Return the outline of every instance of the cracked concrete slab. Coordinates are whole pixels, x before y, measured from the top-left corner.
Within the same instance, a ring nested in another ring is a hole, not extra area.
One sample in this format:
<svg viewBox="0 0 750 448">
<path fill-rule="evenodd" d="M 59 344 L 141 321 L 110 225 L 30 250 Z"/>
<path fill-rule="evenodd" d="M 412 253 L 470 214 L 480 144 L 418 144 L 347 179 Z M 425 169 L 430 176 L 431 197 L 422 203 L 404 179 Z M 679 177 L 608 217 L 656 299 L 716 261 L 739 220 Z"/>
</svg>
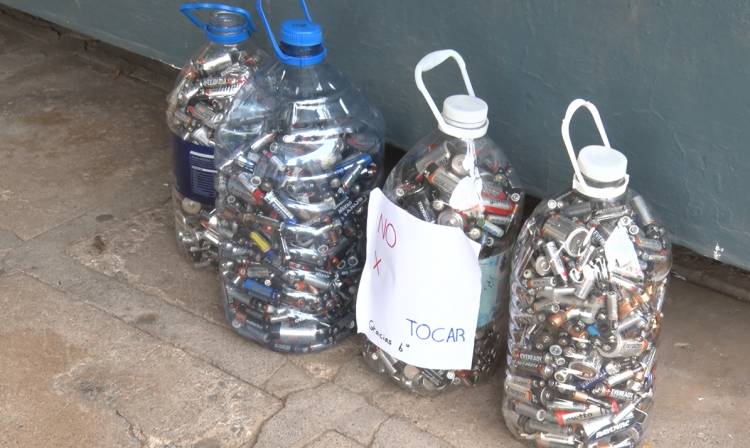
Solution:
<svg viewBox="0 0 750 448">
<path fill-rule="evenodd" d="M 135 329 L 104 313 L 70 299 L 66 295 L 24 275 L 16 274 L 0 278 L 0 306 L 4 311 L 0 318 L 0 339 L 7 342 L 0 345 L 0 377 L 5 384 L 0 390 L 0 418 L 0 426 L 11 429 L 0 432 L 0 445 L 42 446 L 45 439 L 56 446 L 66 446 L 61 440 L 70 440 L 70 447 L 132 445 L 133 439 L 145 447 L 189 446 L 215 439 L 222 446 L 240 447 L 252 441 L 264 420 L 282 407 L 281 402 L 259 390 Z M 47 406 L 51 404 L 71 418 L 62 420 Z M 33 311 L 27 306 L 34 303 Z"/>
<path fill-rule="evenodd" d="M 451 445 L 430 434 L 420 430 L 415 426 L 399 418 L 391 418 L 380 427 L 371 446 L 374 448 L 382 448 L 402 446 L 406 447 L 443 448 L 450 448 Z"/>
<path fill-rule="evenodd" d="M 287 362 L 276 371 L 265 385 L 264 389 L 275 396 L 281 398 L 285 398 L 291 393 L 314 388 L 321 384 L 322 380 L 312 376 L 299 366 L 291 362 Z"/>
<path fill-rule="evenodd" d="M 3 260 L 10 250 L 17 246 L 21 243 L 21 240 L 14 234 L 12 232 L 0 230 L 0 268 L 2 268 L 2 264 Z"/>
<path fill-rule="evenodd" d="M 302 447 L 329 431 L 335 431 L 364 445 L 369 444 L 380 424 L 388 418 L 384 412 L 366 402 L 363 397 L 344 390 L 328 382 L 317 388 L 292 394 L 287 397 L 285 407 L 265 424 L 258 438 L 255 448 L 284 446 L 289 448 Z"/>
<path fill-rule="evenodd" d="M 305 448 L 360 448 L 364 446 L 334 431 L 329 431 L 324 434 L 318 439 L 305 446 Z"/>
<path fill-rule="evenodd" d="M 312 376 L 323 380 L 330 381 L 334 379 L 341 367 L 355 357 L 359 356 L 360 344 L 359 338 L 355 336 L 350 336 L 334 346 L 323 351 L 302 355 L 289 356 L 290 361 L 303 368 Z"/>
<path fill-rule="evenodd" d="M 26 243 L 9 254 L 7 261 L 8 268 L 25 272 L 47 284 L 68 292 L 78 299 L 94 306 L 148 333 L 203 359 L 220 368 L 256 386 L 264 385 L 285 362 L 284 355 L 269 351 L 238 336 L 222 322 L 218 323 L 196 314 L 192 309 L 179 307 L 176 300 L 166 299 L 162 294 L 150 293 L 127 282 L 126 276 L 109 276 L 88 268 L 65 253 L 70 251 L 66 242 L 71 240 L 70 233 L 78 236 L 78 241 L 91 241 L 86 238 L 80 238 L 80 227 L 89 228 L 94 223 L 87 223 L 89 217 L 82 217 L 71 222 L 68 234 L 61 229 L 46 234 Z M 192 290 L 199 290 L 196 279 L 188 277 L 185 281 L 185 294 L 192 295 Z M 190 300 L 217 300 L 195 294 Z M 82 232 L 92 234 L 108 234 L 106 227 L 98 232 Z M 181 268 L 192 270 L 189 265 Z"/>
<path fill-rule="evenodd" d="M 376 375 L 364 362 L 361 356 L 357 355 L 340 368 L 334 382 L 338 385 L 350 391 L 364 396 L 369 399 L 377 392 L 386 389 L 391 389 L 393 386 L 384 375 Z M 361 335 L 356 337 L 361 340 Z"/>
<path fill-rule="evenodd" d="M 141 443 L 130 434 L 130 425 L 114 411 L 106 409 L 106 405 L 94 401 L 102 387 L 89 383 L 81 383 L 77 394 L 81 403 L 75 403 L 55 388 L 54 377 L 75 365 L 88 356 L 85 348 L 69 344 L 62 335 L 51 330 L 18 329 L 12 332 L 1 331 L 3 342 L 0 346 L 0 376 L 0 428 L 0 446 L 18 448 L 53 445 L 63 447 L 93 446 L 99 444 L 106 446 L 139 447 Z"/>
<path fill-rule="evenodd" d="M 145 85 L 138 85 L 139 95 L 132 95 L 136 82 L 126 78 L 115 79 L 114 74 L 99 70 L 66 52 L 49 51 L 39 58 L 34 49 L 23 48 L 16 51 L 17 56 L 29 55 L 27 64 L 14 73 L 1 73 L 4 82 L 14 87 L 0 91 L 0 119 L 4 123 L 0 149 L 5 161 L 0 166 L 0 199 L 4 213 L 0 217 L 0 229 L 10 230 L 25 241 L 78 216 L 99 203 L 116 201 L 132 183 L 164 182 L 155 173 L 167 172 L 168 166 L 167 136 L 163 128 L 164 92 Z M 12 30 L 0 26 L 0 34 L 7 39 L 17 39 Z"/>
<path fill-rule="evenodd" d="M 750 318 L 750 306 L 717 293 L 680 281 L 672 281 L 670 299 L 666 306 L 663 332 L 658 360 L 655 402 L 649 437 L 655 446 L 693 447 L 702 446 L 743 446 L 750 438 L 750 429 L 747 425 L 747 402 L 750 397 L 750 358 L 746 341 Z"/>
<path fill-rule="evenodd" d="M 450 389 L 434 397 L 424 398 L 393 387 L 374 393 L 373 403 L 390 414 L 399 416 L 412 423 L 420 429 L 436 436 L 457 447 L 477 448 L 484 447 L 496 447 L 501 440 L 505 446 L 523 446 L 519 443 L 514 442 L 501 420 L 502 375 L 498 374 L 489 382 L 473 388 L 462 388 Z"/>
<path fill-rule="evenodd" d="M 91 269 L 130 284 L 143 291 L 157 296 L 168 302 L 189 310 L 193 313 L 219 324 L 224 324 L 224 312 L 219 298 L 219 287 L 215 270 L 211 268 L 196 269 L 179 254 L 174 235 L 174 218 L 170 201 L 157 207 L 137 214 L 104 230 L 73 243 L 67 250 L 69 255 Z"/>
</svg>

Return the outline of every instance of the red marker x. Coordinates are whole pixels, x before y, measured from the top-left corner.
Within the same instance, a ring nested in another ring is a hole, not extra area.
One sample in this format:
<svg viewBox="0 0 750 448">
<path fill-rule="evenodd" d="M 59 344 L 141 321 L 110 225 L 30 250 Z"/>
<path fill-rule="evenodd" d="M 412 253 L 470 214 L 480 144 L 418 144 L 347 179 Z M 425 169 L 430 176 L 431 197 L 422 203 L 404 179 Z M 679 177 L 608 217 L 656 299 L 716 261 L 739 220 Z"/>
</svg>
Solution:
<svg viewBox="0 0 750 448">
<path fill-rule="evenodd" d="M 377 255 L 376 251 L 375 254 L 376 261 L 374 265 L 373 269 L 377 269 L 378 275 L 380 274 L 379 268 L 379 264 L 382 262 L 382 258 L 378 258 Z"/>
</svg>

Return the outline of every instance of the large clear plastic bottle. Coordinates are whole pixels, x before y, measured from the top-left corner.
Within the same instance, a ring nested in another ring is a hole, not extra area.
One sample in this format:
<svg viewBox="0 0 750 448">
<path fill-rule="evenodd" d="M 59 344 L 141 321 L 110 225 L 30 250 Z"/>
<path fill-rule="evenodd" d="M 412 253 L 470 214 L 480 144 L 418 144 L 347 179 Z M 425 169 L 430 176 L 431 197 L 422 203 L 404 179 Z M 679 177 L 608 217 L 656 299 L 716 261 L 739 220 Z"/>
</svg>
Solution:
<svg viewBox="0 0 750 448">
<path fill-rule="evenodd" d="M 215 196 L 214 181 L 214 132 L 236 94 L 263 62 L 267 60 L 267 55 L 251 43 L 249 39 L 253 31 L 250 14 L 244 9 L 216 3 L 188 3 L 179 8 L 195 25 L 204 30 L 209 41 L 181 70 L 174 88 L 168 97 L 167 124 L 172 134 L 173 150 L 173 172 L 174 180 L 172 194 L 175 217 L 175 228 L 178 246 L 195 265 L 200 267 L 215 264 L 217 260 L 218 235 L 215 230 L 213 214 Z M 197 14 L 210 12 L 207 24 Z"/>
<path fill-rule="evenodd" d="M 504 153 L 488 136 L 487 104 L 475 96 L 462 57 L 453 50 L 439 50 L 425 56 L 415 67 L 415 79 L 438 123 L 438 129 L 421 140 L 400 160 L 385 182 L 384 193 L 391 201 L 421 220 L 442 225 L 460 227 L 467 237 L 482 244 L 479 260 L 482 274 L 482 288 L 473 359 L 471 370 L 433 370 L 406 364 L 366 340 L 363 349 L 364 361 L 375 370 L 388 376 L 405 388 L 426 395 L 445 389 L 450 384 L 472 385 L 491 374 L 502 352 L 501 340 L 505 332 L 503 320 L 508 299 L 508 278 L 511 248 L 520 226 L 524 193 Z M 444 102 L 441 114 L 422 82 L 422 72 L 430 70 L 449 58 L 455 59 L 461 71 L 469 94 L 449 96 Z M 434 248 L 425 248 L 425 256 L 429 257 L 429 250 L 439 250 L 440 243 L 436 242 Z"/>
<path fill-rule="evenodd" d="M 383 182 L 384 122 L 379 111 L 335 68 L 325 62 L 326 53 L 320 26 L 311 20 L 305 2 L 301 2 L 306 19 L 283 21 L 277 44 L 259 1 L 257 7 L 279 60 L 259 71 L 252 84 L 243 90 L 220 128 L 216 162 L 219 171 L 217 208 L 220 239 L 220 270 L 226 317 L 236 332 L 278 351 L 305 352 L 325 349 L 355 330 L 354 302 L 364 259 L 365 210 L 369 191 Z"/>
<path fill-rule="evenodd" d="M 671 264 L 671 248 L 665 230 L 641 195 L 628 188 L 627 159 L 623 154 L 611 148 L 597 110 L 591 103 L 576 99 L 569 107 L 562 125 L 563 138 L 574 169 L 573 189 L 540 204 L 522 228 L 514 251 L 511 272 L 511 305 L 503 413 L 506 424 L 515 436 L 537 446 L 634 447 L 642 444 L 646 420 L 652 404 L 657 340 L 661 329 L 662 311 Z M 576 157 L 570 141 L 568 127 L 572 116 L 579 107 L 585 107 L 592 113 L 604 146 L 586 146 Z"/>
</svg>

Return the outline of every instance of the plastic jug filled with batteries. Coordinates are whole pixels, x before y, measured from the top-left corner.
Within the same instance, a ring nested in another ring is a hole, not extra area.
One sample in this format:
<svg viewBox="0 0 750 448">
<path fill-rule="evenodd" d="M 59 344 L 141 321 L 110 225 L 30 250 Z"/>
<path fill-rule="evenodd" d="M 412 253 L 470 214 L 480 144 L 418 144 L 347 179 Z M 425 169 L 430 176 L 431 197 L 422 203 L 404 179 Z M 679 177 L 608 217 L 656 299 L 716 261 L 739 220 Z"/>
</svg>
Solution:
<svg viewBox="0 0 750 448">
<path fill-rule="evenodd" d="M 425 56 L 415 67 L 415 81 L 437 121 L 439 128 L 419 141 L 398 163 L 385 182 L 384 193 L 388 199 L 420 220 L 442 226 L 452 226 L 461 230 L 466 238 L 481 244 L 479 263 L 481 270 L 481 290 L 471 370 L 439 370 L 419 367 L 406 363 L 366 340 L 363 350 L 364 361 L 375 370 L 388 376 L 407 389 L 427 396 L 451 385 L 473 385 L 491 372 L 502 352 L 501 340 L 505 332 L 501 325 L 501 317 L 508 301 L 508 280 L 510 251 L 520 226 L 524 193 L 504 153 L 488 136 L 487 104 L 475 95 L 462 57 L 453 50 L 439 50 Z M 431 69 L 452 57 L 461 71 L 468 95 L 451 95 L 445 101 L 440 112 L 422 80 L 422 73 Z M 436 241 L 433 247 L 426 249 L 425 257 L 431 257 L 429 252 L 442 250 L 440 241 Z M 469 302 L 465 295 L 449 298 L 455 303 Z"/>
<path fill-rule="evenodd" d="M 191 3 L 182 5 L 180 9 L 195 25 L 204 30 L 209 41 L 185 66 L 180 73 L 173 91 L 168 95 L 167 121 L 173 139 L 173 165 L 174 185 L 172 191 L 175 219 L 175 227 L 178 245 L 196 266 L 206 266 L 216 263 L 218 239 L 213 213 L 215 196 L 214 181 L 214 131 L 238 91 L 248 80 L 267 56 L 249 41 L 253 28 L 250 15 L 246 10 L 228 5 L 209 3 Z M 201 20 L 199 13 L 210 13 L 206 23 Z"/>
<path fill-rule="evenodd" d="M 647 419 L 654 397 L 654 373 L 657 340 L 662 326 L 662 312 L 671 264 L 671 247 L 665 229 L 652 212 L 643 196 L 628 188 L 627 157 L 611 147 L 596 106 L 579 98 L 571 103 L 562 124 L 562 136 L 574 170 L 572 190 L 541 203 L 522 228 L 512 259 L 508 366 L 506 374 L 503 413 L 507 425 L 515 436 L 540 446 L 586 446 L 634 447 L 642 443 Z M 603 144 L 583 147 L 576 158 L 569 134 L 569 124 L 574 113 L 583 106 L 592 114 Z"/>
<path fill-rule="evenodd" d="M 258 73 L 257 82 L 243 90 L 219 131 L 217 204 L 220 244 L 220 267 L 226 317 L 237 332 L 274 350 L 285 352 L 310 352 L 327 348 L 355 330 L 354 302 L 363 260 L 363 228 L 368 192 L 383 181 L 384 123 L 381 113 L 337 69 L 327 63 L 321 27 L 311 19 L 305 1 L 300 1 L 306 19 L 285 20 L 282 25 L 278 44 L 259 1 L 257 9 L 266 29 L 278 60 Z"/>
</svg>

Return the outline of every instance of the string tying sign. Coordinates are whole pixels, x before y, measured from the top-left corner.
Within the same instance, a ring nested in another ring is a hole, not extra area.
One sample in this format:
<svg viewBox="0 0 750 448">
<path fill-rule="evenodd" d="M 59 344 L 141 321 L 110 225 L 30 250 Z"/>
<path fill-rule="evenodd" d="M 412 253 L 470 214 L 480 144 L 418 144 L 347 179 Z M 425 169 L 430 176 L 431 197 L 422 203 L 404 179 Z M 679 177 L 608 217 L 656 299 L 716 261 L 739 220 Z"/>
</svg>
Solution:
<svg viewBox="0 0 750 448">
<path fill-rule="evenodd" d="M 471 369 L 474 342 L 481 290 L 481 273 L 478 261 L 480 245 L 466 237 L 460 229 L 428 223 L 414 217 L 388 200 L 378 188 L 370 193 L 367 226 L 367 257 L 357 297 L 357 322 L 359 330 L 381 349 L 403 361 L 421 368 L 440 369 Z"/>
</svg>

